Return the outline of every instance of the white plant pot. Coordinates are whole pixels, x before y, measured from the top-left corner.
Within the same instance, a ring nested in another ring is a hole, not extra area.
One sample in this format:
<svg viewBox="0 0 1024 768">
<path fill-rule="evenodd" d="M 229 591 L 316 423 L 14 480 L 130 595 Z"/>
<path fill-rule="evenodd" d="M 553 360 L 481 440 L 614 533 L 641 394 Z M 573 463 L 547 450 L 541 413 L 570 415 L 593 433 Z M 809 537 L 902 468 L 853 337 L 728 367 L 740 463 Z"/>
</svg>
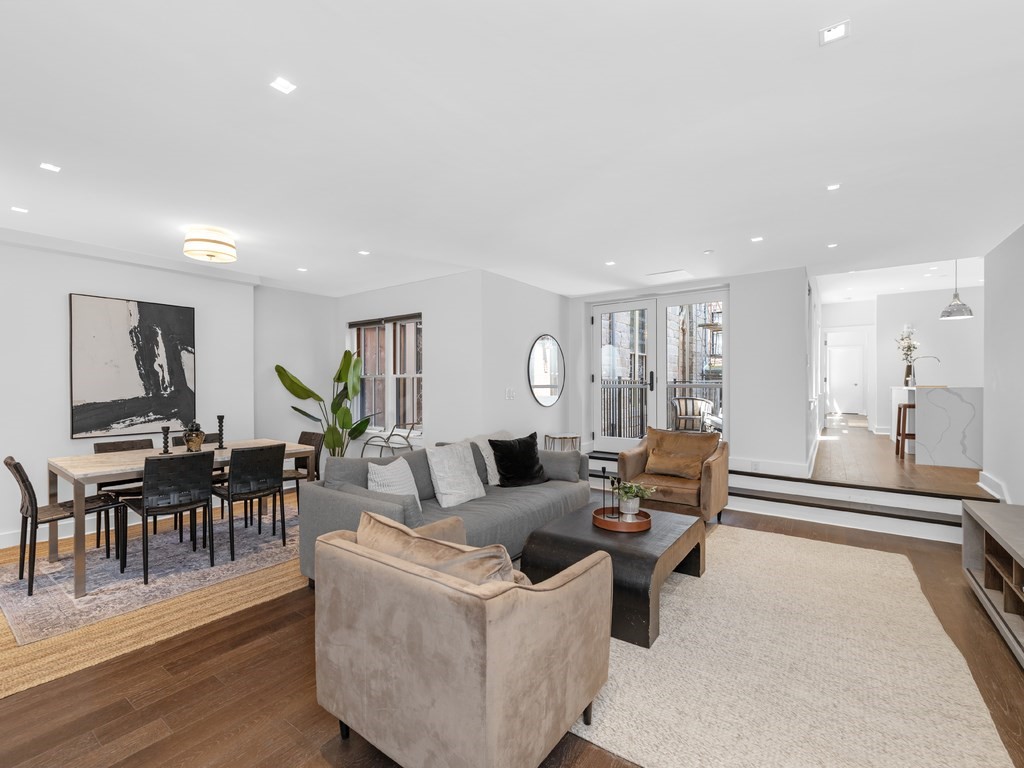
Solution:
<svg viewBox="0 0 1024 768">
<path fill-rule="evenodd" d="M 638 512 L 639 512 L 640 498 L 620 498 L 620 509 L 621 519 L 626 522 L 635 521 Z"/>
</svg>

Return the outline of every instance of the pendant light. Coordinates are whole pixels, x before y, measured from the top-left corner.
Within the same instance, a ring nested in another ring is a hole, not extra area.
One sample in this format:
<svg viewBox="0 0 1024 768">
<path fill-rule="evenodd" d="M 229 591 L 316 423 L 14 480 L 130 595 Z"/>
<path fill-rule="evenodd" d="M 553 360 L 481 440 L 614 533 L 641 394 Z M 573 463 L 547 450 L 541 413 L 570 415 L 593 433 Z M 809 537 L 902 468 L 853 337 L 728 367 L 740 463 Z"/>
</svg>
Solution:
<svg viewBox="0 0 1024 768">
<path fill-rule="evenodd" d="M 952 300 L 949 305 L 944 308 L 940 315 L 940 319 L 947 320 L 969 319 L 973 318 L 973 313 L 970 307 L 961 301 L 959 296 L 958 289 L 957 260 L 954 260 L 954 291 Z"/>
</svg>

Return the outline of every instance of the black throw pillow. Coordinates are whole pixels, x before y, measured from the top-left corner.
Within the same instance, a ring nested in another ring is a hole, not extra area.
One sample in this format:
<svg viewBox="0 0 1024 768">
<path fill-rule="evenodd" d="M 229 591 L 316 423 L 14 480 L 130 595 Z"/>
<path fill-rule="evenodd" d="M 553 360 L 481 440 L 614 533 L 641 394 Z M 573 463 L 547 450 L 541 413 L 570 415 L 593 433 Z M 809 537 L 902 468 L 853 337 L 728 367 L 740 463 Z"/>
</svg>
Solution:
<svg viewBox="0 0 1024 768">
<path fill-rule="evenodd" d="M 531 485 L 547 482 L 547 477 L 539 459 L 536 431 L 526 437 L 509 440 L 487 440 L 494 451 L 495 461 L 499 475 L 499 487 L 513 487 Z"/>
</svg>

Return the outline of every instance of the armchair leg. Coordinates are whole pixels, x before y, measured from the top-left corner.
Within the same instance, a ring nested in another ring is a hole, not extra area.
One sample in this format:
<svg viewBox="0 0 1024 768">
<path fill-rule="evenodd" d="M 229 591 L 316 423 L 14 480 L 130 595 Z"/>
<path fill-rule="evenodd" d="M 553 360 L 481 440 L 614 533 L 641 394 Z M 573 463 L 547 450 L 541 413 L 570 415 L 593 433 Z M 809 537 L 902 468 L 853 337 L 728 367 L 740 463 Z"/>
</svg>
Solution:
<svg viewBox="0 0 1024 768">
<path fill-rule="evenodd" d="M 720 523 L 721 523 L 722 517 L 722 513 L 720 510 L 717 514 L 717 522 Z"/>
<path fill-rule="evenodd" d="M 585 709 L 583 713 L 583 721 L 586 726 L 590 726 L 592 723 L 592 716 L 593 702 L 590 702 Z"/>
<path fill-rule="evenodd" d="M 350 730 L 348 725 L 339 719 L 340 735 L 342 740 L 347 740 L 350 736 Z"/>
</svg>

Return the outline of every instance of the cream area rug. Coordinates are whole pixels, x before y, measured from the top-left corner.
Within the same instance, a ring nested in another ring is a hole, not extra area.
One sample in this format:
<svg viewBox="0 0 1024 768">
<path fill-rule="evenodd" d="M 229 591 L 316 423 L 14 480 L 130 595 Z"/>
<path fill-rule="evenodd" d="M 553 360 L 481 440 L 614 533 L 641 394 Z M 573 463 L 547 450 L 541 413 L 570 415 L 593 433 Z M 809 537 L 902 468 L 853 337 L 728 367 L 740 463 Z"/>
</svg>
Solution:
<svg viewBox="0 0 1024 768">
<path fill-rule="evenodd" d="M 126 571 L 121 574 L 115 557 L 105 559 L 105 550 L 93 548 L 95 540 L 91 534 L 87 538 L 86 570 L 88 595 L 74 599 L 73 558 L 65 553 L 53 564 L 43 556 L 37 557 L 34 595 L 27 596 L 27 580 L 17 580 L 17 560 L 0 566 L 0 606 L 17 644 L 24 645 L 62 634 L 250 573 L 296 559 L 298 555 L 298 518 L 292 495 L 286 501 L 287 546 L 282 545 L 279 525 L 274 536 L 270 522 L 270 503 L 266 503 L 261 534 L 253 526 L 243 527 L 241 504 L 236 504 L 235 525 L 235 561 L 230 560 L 228 521 L 220 519 L 218 505 L 214 505 L 214 544 L 215 566 L 210 566 L 208 552 L 198 545 L 194 552 L 189 542 L 187 520 L 183 543 L 178 541 L 178 531 L 170 530 L 165 517 L 160 533 L 149 536 L 149 584 L 143 584 L 142 544 L 136 529 L 129 541 Z M 197 521 L 197 536 L 201 536 L 201 521 Z"/>
<path fill-rule="evenodd" d="M 927 603 L 909 561 L 904 556 L 721 525 L 708 541 L 707 572 L 699 579 L 673 573 L 662 587 L 660 635 L 650 650 L 612 639 L 609 681 L 595 701 L 592 726 L 576 723 L 573 733 L 646 768 L 726 767 L 903 767 L 1010 768 L 1012 764 L 964 660 Z"/>
</svg>

